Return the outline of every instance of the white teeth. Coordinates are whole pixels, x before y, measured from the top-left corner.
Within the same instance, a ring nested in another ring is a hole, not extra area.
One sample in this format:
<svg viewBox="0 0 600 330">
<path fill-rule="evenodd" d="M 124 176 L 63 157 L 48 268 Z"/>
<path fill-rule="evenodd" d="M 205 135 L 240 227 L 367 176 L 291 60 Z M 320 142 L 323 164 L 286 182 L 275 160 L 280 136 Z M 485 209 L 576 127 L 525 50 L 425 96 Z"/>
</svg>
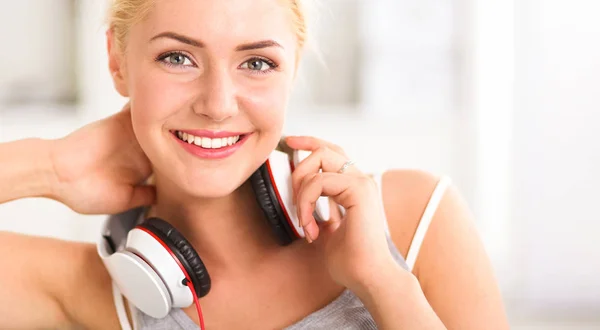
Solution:
<svg viewBox="0 0 600 330">
<path fill-rule="evenodd" d="M 232 145 L 239 141 L 240 136 L 234 136 L 219 138 L 212 139 L 207 137 L 202 137 L 194 136 L 190 134 L 180 131 L 176 131 L 176 136 L 180 139 L 191 144 L 194 144 L 203 148 L 212 149 L 216 149 L 221 148 Z"/>
<path fill-rule="evenodd" d="M 205 137 L 202 138 L 202 142 L 201 146 L 204 148 L 211 148 L 211 139 L 206 137 Z"/>
<path fill-rule="evenodd" d="M 194 144 L 200 146 L 201 146 L 202 142 L 202 138 L 200 137 L 196 137 L 198 136 L 194 137 Z"/>
</svg>

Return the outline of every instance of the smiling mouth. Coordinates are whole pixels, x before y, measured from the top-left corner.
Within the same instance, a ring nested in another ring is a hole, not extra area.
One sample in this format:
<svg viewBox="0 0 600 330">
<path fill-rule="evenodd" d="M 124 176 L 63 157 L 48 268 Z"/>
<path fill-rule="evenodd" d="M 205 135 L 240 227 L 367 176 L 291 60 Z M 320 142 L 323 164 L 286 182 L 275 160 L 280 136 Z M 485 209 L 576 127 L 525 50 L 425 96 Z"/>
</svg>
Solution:
<svg viewBox="0 0 600 330">
<path fill-rule="evenodd" d="M 228 147 L 236 144 L 246 135 L 235 135 L 226 137 L 216 138 L 203 137 L 195 136 L 189 133 L 178 131 L 171 132 L 180 140 L 189 144 L 193 144 L 202 148 L 207 149 L 219 149 Z"/>
</svg>

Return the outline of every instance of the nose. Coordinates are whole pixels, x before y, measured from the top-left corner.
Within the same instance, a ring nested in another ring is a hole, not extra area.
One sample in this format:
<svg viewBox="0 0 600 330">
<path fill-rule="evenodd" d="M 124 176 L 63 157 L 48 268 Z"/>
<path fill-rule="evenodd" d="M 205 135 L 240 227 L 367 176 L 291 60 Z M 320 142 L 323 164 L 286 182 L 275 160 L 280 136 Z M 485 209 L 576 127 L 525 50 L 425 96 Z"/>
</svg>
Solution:
<svg viewBox="0 0 600 330">
<path fill-rule="evenodd" d="M 220 122 L 232 117 L 238 113 L 238 106 L 236 100 L 236 89 L 232 78 L 227 70 L 219 68 L 208 69 L 200 80 L 200 92 L 196 101 L 193 106 L 196 114 L 206 117 L 213 121 Z"/>
</svg>

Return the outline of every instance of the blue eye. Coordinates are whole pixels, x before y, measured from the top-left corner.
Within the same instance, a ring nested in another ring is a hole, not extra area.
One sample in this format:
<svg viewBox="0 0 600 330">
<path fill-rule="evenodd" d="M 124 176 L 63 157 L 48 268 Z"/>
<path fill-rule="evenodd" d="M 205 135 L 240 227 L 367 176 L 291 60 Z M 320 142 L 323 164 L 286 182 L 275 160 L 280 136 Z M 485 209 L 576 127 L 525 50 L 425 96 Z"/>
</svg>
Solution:
<svg viewBox="0 0 600 330">
<path fill-rule="evenodd" d="M 174 66 L 194 66 L 194 64 L 188 56 L 180 52 L 172 52 L 163 55 L 158 58 L 158 60 L 167 65 Z"/>
<path fill-rule="evenodd" d="M 253 58 L 249 60 L 242 64 L 241 68 L 251 70 L 249 71 L 254 71 L 256 73 L 264 73 L 268 72 L 277 67 L 277 65 L 273 62 L 264 58 Z"/>
<path fill-rule="evenodd" d="M 269 64 L 262 60 L 254 59 L 256 60 L 247 61 L 242 67 L 257 71 L 263 71 L 263 67 L 266 71 L 270 68 Z"/>
</svg>

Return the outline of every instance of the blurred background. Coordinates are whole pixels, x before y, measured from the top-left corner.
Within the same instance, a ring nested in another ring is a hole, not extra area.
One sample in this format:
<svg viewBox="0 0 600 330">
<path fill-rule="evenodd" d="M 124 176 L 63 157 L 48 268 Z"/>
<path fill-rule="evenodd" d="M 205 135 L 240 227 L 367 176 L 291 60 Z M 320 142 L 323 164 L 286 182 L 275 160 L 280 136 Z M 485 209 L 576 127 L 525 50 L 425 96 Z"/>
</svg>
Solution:
<svg viewBox="0 0 600 330">
<path fill-rule="evenodd" d="M 343 145 L 367 172 L 391 168 L 416 168 L 451 176 L 471 206 L 481 234 L 496 269 L 513 329 L 600 329 L 600 217 L 597 213 L 600 179 L 600 3 L 595 0 L 419 0 L 320 0 L 313 14 L 312 48 L 303 62 L 286 125 L 286 133 L 316 135 Z M 118 111 L 126 102 L 114 91 L 107 67 L 103 21 L 107 0 L 23 0 L 2 2 L 0 18 L 0 142 L 29 137 L 58 138 L 87 123 Z M 26 199 L 0 205 L 0 229 L 94 242 L 104 216 L 82 216 L 51 200 Z"/>
</svg>

